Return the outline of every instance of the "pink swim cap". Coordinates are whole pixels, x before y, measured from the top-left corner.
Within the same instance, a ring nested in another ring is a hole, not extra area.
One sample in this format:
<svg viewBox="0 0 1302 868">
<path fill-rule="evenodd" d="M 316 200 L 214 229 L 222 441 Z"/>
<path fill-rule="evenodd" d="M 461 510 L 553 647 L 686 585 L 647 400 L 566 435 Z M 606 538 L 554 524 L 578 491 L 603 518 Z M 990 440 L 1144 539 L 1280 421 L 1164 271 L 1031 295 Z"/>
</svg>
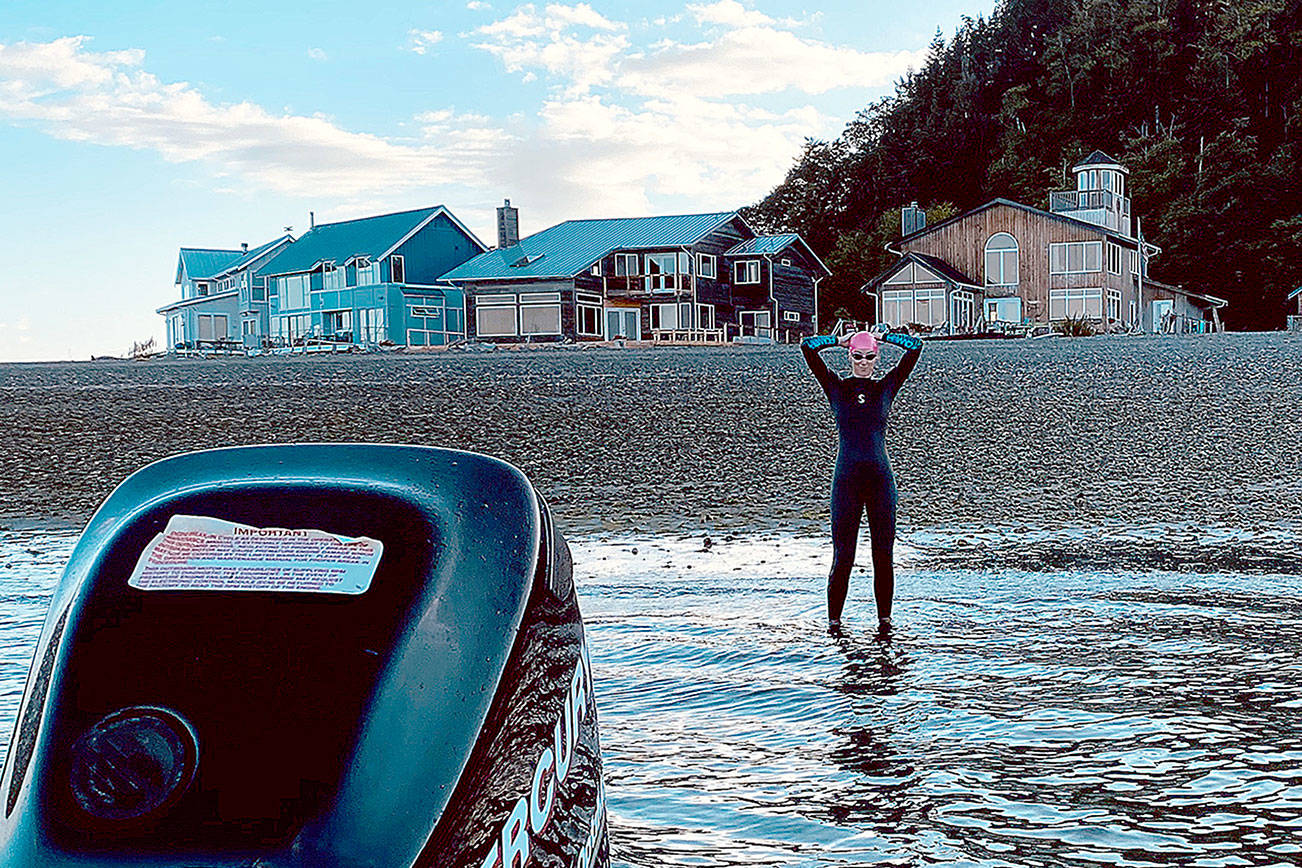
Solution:
<svg viewBox="0 0 1302 868">
<path fill-rule="evenodd" d="M 851 351 L 858 350 L 867 350 L 875 352 L 878 350 L 878 341 L 874 335 L 867 331 L 861 331 L 854 334 L 849 341 L 849 348 Z"/>
</svg>

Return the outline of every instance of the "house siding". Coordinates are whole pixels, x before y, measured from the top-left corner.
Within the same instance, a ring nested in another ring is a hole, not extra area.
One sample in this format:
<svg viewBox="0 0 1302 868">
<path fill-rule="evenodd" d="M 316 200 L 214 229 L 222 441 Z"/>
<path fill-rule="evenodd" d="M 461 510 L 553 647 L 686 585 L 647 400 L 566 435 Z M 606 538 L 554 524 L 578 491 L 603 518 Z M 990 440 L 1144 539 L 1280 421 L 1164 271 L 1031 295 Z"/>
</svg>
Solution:
<svg viewBox="0 0 1302 868">
<path fill-rule="evenodd" d="M 439 214 L 393 252 L 404 257 L 404 276 L 406 284 L 429 285 L 435 283 L 441 275 L 479 254 L 482 250 L 445 214 Z M 387 258 L 382 268 L 388 269 Z"/>
<path fill-rule="evenodd" d="M 1104 312 L 1106 316 L 1106 290 L 1110 288 L 1121 292 L 1122 322 L 1129 318 L 1129 305 L 1137 296 L 1128 268 L 1128 253 L 1123 253 L 1123 275 L 1114 275 L 1107 270 L 1107 245 L 1111 236 L 1105 231 L 1003 204 L 997 204 L 986 209 L 966 215 L 915 238 L 904 239 L 899 245 L 903 251 L 930 255 L 944 260 L 960 272 L 982 283 L 985 276 L 984 258 L 986 242 L 996 233 L 1005 232 L 1017 239 L 1019 279 L 1017 287 L 985 286 L 986 299 L 1018 295 L 1023 299 L 1024 316 L 1035 322 L 1049 322 L 1049 289 L 1095 287 L 1104 289 Z M 1082 241 L 1101 242 L 1101 271 L 1066 275 L 1050 275 L 1050 244 Z M 1128 251 L 1135 247 L 1112 239 Z"/>
</svg>

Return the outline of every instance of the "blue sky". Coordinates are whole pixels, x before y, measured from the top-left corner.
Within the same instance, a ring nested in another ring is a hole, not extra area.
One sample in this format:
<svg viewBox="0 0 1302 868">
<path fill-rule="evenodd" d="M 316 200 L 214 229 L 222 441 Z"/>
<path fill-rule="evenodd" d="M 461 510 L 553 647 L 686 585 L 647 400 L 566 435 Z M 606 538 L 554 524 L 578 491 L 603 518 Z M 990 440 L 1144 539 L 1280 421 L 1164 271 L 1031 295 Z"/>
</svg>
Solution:
<svg viewBox="0 0 1302 868">
<path fill-rule="evenodd" d="M 0 271 L 0 362 L 122 355 L 133 341 L 162 337 L 162 319 L 153 311 L 175 297 L 174 270 L 179 246 L 236 247 L 307 230 L 309 209 L 319 222 L 444 203 L 488 244 L 494 243 L 493 210 L 506 197 L 518 207 L 524 235 L 565 219 L 723 210 L 751 203 L 780 182 L 806 137 L 829 138 L 920 59 L 937 28 L 950 35 L 964 15 L 989 14 L 990 2 L 907 4 L 837 0 L 813 5 L 781 0 L 714 0 L 630 3 L 368 2 L 77 2 L 6 0 L 0 7 L 0 232 L 7 267 Z"/>
</svg>

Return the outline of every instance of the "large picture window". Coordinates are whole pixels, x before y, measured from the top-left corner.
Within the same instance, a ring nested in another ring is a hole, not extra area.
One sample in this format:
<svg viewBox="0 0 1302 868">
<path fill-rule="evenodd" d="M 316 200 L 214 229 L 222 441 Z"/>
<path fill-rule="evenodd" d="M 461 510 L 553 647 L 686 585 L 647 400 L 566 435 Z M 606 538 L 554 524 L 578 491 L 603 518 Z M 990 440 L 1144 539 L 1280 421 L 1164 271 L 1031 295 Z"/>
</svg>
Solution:
<svg viewBox="0 0 1302 868">
<path fill-rule="evenodd" d="M 488 337 L 517 336 L 517 328 L 515 296 L 511 295 L 504 296 L 482 296 L 476 299 L 476 330 L 478 335 Z"/>
<path fill-rule="evenodd" d="M 1050 244 L 1050 274 L 1065 274 L 1102 272 L 1103 246 L 1102 241 L 1091 241 L 1089 242 L 1071 242 Z"/>
<path fill-rule="evenodd" d="M 985 284 L 1006 286 L 1019 284 L 1018 256 L 1019 252 L 1016 239 L 1010 233 L 996 233 L 990 237 L 985 246 Z"/>
<path fill-rule="evenodd" d="M 281 310 L 303 309 L 309 307 L 310 274 L 297 274 L 279 278 L 278 282 L 281 290 L 279 300 L 279 306 Z"/>
<path fill-rule="evenodd" d="M 1050 320 L 1061 320 L 1069 317 L 1073 318 L 1102 319 L 1103 309 L 1103 288 L 1081 288 L 1051 289 L 1050 294 Z"/>
<path fill-rule="evenodd" d="M 561 335 L 561 305 L 559 293 L 525 293 L 520 295 L 520 310 L 519 319 L 521 335 Z"/>
</svg>

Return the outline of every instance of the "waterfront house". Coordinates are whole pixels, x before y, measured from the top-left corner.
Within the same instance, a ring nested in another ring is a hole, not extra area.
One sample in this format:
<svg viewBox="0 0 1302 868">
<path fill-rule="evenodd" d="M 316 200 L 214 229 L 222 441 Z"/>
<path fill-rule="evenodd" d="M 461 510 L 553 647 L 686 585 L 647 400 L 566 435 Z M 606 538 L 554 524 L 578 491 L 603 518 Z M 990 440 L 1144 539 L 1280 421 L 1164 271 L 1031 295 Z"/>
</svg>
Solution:
<svg viewBox="0 0 1302 868">
<path fill-rule="evenodd" d="M 287 234 L 252 249 L 246 243 L 239 249 L 180 248 L 175 280 L 181 298 L 156 310 L 165 318 L 166 346 L 170 352 L 178 349 L 254 347 L 259 345 L 268 325 L 265 283 L 256 274 L 258 269 L 293 241 L 292 236 Z"/>
<path fill-rule="evenodd" d="M 1291 292 L 1287 297 L 1287 301 L 1289 302 L 1292 309 L 1287 318 L 1287 326 L 1289 331 L 1302 331 L 1302 286 Z"/>
<path fill-rule="evenodd" d="M 1131 216 L 1127 168 L 1097 149 L 1074 166 L 1076 189 L 1050 193 L 1048 211 L 1000 197 L 929 227 L 916 203 L 902 210 L 902 237 L 896 244 L 899 259 L 862 287 L 873 301 L 878 321 L 944 333 L 957 334 L 1085 319 L 1101 330 L 1210 331 L 1221 329 L 1219 313 L 1226 301 L 1153 280 L 1148 273 L 1148 262 L 1161 248 L 1143 241 Z"/>
<path fill-rule="evenodd" d="M 498 213 L 499 245 L 442 275 L 442 279 L 466 290 L 469 336 L 487 342 L 639 340 L 703 342 L 732 340 L 742 336 L 764 340 L 793 340 L 817 332 L 817 284 L 831 272 L 797 234 L 758 236 L 736 211 L 657 217 L 569 220 L 522 239 L 517 237 L 518 213 L 507 201 Z"/>
<path fill-rule="evenodd" d="M 417 347 L 440 346 L 465 337 L 465 308 L 463 294 L 455 287 L 437 280 L 441 274 L 488 249 L 444 206 L 436 206 L 314 226 L 263 266 L 257 274 L 267 281 L 271 347 L 293 347 L 315 342 L 341 344 L 391 344 Z"/>
</svg>

